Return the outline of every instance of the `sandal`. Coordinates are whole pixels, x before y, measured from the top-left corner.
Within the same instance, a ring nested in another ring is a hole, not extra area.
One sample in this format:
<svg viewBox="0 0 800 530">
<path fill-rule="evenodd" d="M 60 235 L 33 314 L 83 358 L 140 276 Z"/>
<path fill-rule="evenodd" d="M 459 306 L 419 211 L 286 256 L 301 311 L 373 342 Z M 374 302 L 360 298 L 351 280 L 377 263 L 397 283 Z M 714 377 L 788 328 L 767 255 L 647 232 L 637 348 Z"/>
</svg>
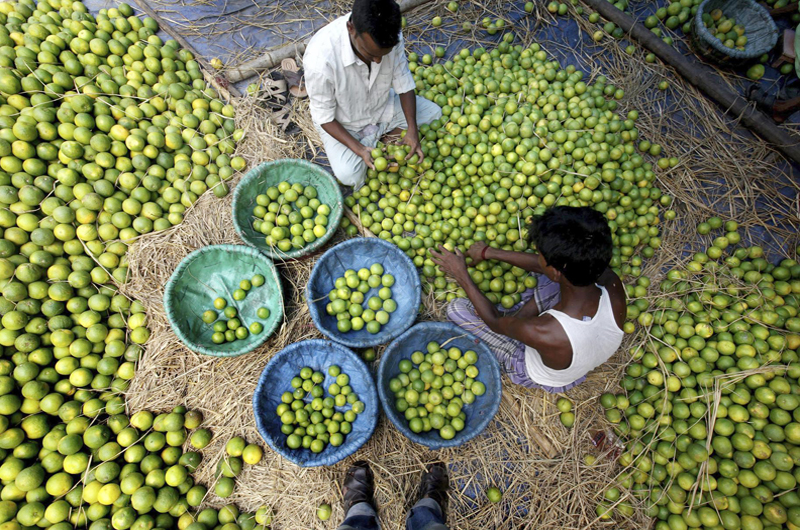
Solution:
<svg viewBox="0 0 800 530">
<path fill-rule="evenodd" d="M 757 108 L 763 112 L 770 114 L 776 101 L 775 95 L 770 95 L 768 91 L 762 88 L 757 84 L 753 83 L 748 89 L 746 93 L 746 99 L 755 103 Z"/>
<path fill-rule="evenodd" d="M 275 80 L 269 77 L 266 77 L 248 86 L 248 92 L 252 95 L 257 96 L 259 99 L 274 100 L 278 103 L 272 103 L 271 106 L 277 105 L 281 108 L 286 100 L 285 93 L 287 89 L 287 82 L 282 79 Z"/>
<path fill-rule="evenodd" d="M 298 98 L 304 98 L 308 96 L 303 77 L 303 73 L 297 65 L 295 60 L 291 58 L 287 58 L 281 62 L 281 66 L 285 80 L 289 87 L 289 93 Z"/>
</svg>

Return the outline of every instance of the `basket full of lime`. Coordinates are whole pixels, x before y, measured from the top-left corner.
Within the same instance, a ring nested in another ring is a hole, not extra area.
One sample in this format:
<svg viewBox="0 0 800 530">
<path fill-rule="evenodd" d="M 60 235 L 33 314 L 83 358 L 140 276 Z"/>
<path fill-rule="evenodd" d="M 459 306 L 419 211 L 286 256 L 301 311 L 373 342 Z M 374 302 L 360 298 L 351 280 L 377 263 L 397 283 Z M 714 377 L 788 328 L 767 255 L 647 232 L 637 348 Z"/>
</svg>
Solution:
<svg viewBox="0 0 800 530">
<path fill-rule="evenodd" d="M 253 396 L 254 413 L 258 431 L 270 447 L 287 459 L 303 467 L 332 465 L 357 451 L 371 436 L 377 423 L 379 409 L 374 381 L 368 368 L 356 354 L 343 346 L 327 340 L 313 339 L 292 344 L 274 356 L 263 371 Z"/>
<path fill-rule="evenodd" d="M 307 285 L 307 299 L 312 319 L 319 330 L 331 339 L 351 347 L 367 348 L 388 342 L 406 330 L 416 320 L 421 298 L 421 286 L 417 271 L 410 259 L 394 245 L 378 238 L 355 238 L 339 244 L 325 252 L 315 265 Z"/>
<path fill-rule="evenodd" d="M 432 449 L 458 446 L 477 436 L 488 426 L 498 409 L 502 395 L 500 369 L 497 360 L 484 343 L 454 324 L 438 322 L 423 322 L 412 327 L 392 342 L 383 353 L 378 370 L 378 390 L 385 413 L 393 424 L 409 439 Z"/>
<path fill-rule="evenodd" d="M 343 210 L 343 198 L 337 181 L 323 168 L 305 160 L 285 159 L 261 164 L 247 173 L 236 187 L 232 205 L 232 212 L 235 230 L 245 243 L 259 250 L 272 259 L 296 259 L 307 255 L 321 248 L 332 236 L 341 221 Z"/>
</svg>

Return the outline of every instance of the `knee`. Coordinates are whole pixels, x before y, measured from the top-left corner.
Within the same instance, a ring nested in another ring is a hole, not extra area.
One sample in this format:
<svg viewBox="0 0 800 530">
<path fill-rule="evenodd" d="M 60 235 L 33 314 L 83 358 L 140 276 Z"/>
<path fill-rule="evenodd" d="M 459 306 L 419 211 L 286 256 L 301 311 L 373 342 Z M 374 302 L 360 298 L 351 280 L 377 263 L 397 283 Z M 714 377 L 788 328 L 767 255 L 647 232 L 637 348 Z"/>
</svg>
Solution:
<svg viewBox="0 0 800 530">
<path fill-rule="evenodd" d="M 349 159 L 334 161 L 330 160 L 332 170 L 334 175 L 341 184 L 358 188 L 364 183 L 366 174 L 366 165 L 361 158 L 356 157 L 353 159 Z"/>
<path fill-rule="evenodd" d="M 446 315 L 449 320 L 455 323 L 460 323 L 468 321 L 468 317 L 472 312 L 472 306 L 468 299 L 462 298 L 456 298 L 449 303 L 446 307 Z"/>
<path fill-rule="evenodd" d="M 439 119 L 442 115 L 442 109 L 435 103 L 423 97 L 417 96 L 418 120 L 418 124 L 429 124 L 433 121 Z"/>
</svg>

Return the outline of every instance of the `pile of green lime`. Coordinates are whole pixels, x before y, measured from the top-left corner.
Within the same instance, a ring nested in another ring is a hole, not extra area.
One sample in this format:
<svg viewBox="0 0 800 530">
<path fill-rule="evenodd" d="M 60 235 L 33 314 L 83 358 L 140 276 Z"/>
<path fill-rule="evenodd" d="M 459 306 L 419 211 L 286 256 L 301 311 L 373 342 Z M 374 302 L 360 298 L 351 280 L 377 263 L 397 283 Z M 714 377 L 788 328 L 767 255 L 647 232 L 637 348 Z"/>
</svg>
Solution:
<svg viewBox="0 0 800 530">
<path fill-rule="evenodd" d="M 233 493 L 235 485 L 235 479 L 241 472 L 244 464 L 254 465 L 259 463 L 263 455 L 262 448 L 254 444 L 247 444 L 244 438 L 237 436 L 229 440 L 226 445 L 224 457 L 219 460 L 215 473 L 217 480 L 215 487 L 215 492 L 218 497 L 223 498 L 229 498 Z"/>
<path fill-rule="evenodd" d="M 215 310 L 208 309 L 202 313 L 201 318 L 206 324 L 211 325 L 213 330 L 212 341 L 216 344 L 247 339 L 251 334 L 258 335 L 263 331 L 263 324 L 258 321 L 254 321 L 248 326 L 242 322 L 242 317 L 234 305 L 229 305 L 227 299 L 218 296 L 213 302 Z M 259 287 L 265 284 L 265 277 L 259 273 L 250 278 L 241 281 L 238 289 L 233 291 L 232 298 L 236 301 L 243 301 L 246 297 L 248 292 L 254 287 Z M 259 307 L 256 312 L 257 319 L 266 320 L 270 317 L 270 310 L 265 307 Z M 216 311 L 221 311 L 222 318 Z"/>
<path fill-rule="evenodd" d="M 410 359 L 402 359 L 398 364 L 400 374 L 389 381 L 389 388 L 395 397 L 395 409 L 405 417 L 412 432 L 419 433 L 437 430 L 441 439 L 450 440 L 465 427 L 466 415 L 463 408 L 485 393 L 486 389 L 484 384 L 476 379 L 480 373 L 477 367 L 478 354 L 473 350 L 463 351 L 453 346 L 445 350 L 436 342 L 428 342 L 426 349 L 427 353 L 418 350 L 412 354 Z"/>
<path fill-rule="evenodd" d="M 397 304 L 392 298 L 393 293 L 391 288 L 395 282 L 394 276 L 384 271 L 384 267 L 379 263 L 374 263 L 368 268 L 362 268 L 357 271 L 352 269 L 346 270 L 343 276 L 335 280 L 334 285 L 328 296 L 330 301 L 326 307 L 327 314 L 337 318 L 337 329 L 341 332 L 358 331 L 366 327 L 367 331 L 372 334 L 380 332 L 382 326 L 388 323 L 391 315 L 397 308 Z"/>
<path fill-rule="evenodd" d="M 252 228 L 266 236 L 266 244 L 285 252 L 295 249 L 300 249 L 312 243 L 326 234 L 331 210 L 330 206 L 321 202 L 314 186 L 283 181 L 276 186 L 269 187 L 264 194 L 259 194 L 256 198 L 256 205 L 253 210 L 254 219 Z"/>
<path fill-rule="evenodd" d="M 419 128 L 423 159 L 409 158 L 402 148 L 377 145 L 376 169 L 369 169 L 365 185 L 344 201 L 367 229 L 405 251 L 420 271 L 425 291 L 446 302 L 466 294 L 434 264 L 430 251 L 439 245 L 464 252 L 475 242 L 484 242 L 492 247 L 518 251 L 530 250 L 527 231 L 530 218 L 555 205 L 589 206 L 605 214 L 611 229 L 614 247 L 611 266 L 622 277 L 640 277 L 644 260 L 654 255 L 661 244 L 660 231 L 664 219 L 672 219 L 676 213 L 663 210 L 671 204 L 671 198 L 663 194 L 656 180 L 657 173 L 679 164 L 678 158 L 661 157 L 662 147 L 641 138 L 636 125 L 638 111 L 618 112 L 618 101 L 625 93 L 598 75 L 588 83 L 583 72 L 570 65 L 561 65 L 535 43 L 526 48 L 512 44 L 514 35 L 506 34 L 495 50 L 463 50 L 448 61 L 427 65 L 417 56 L 408 56 L 419 94 L 442 107 L 443 117 Z M 473 280 L 492 302 L 511 308 L 521 300 L 521 293 L 537 281 L 520 268 L 489 260 L 468 267 Z"/>
<path fill-rule="evenodd" d="M 174 41 L 161 42 L 155 19 L 137 17 L 127 3 L 99 11 L 95 17 L 79 0 L 0 1 L 0 322 L 0 483 L 0 519 L 4 528 L 115 528 L 211 528 L 230 524 L 229 529 L 253 530 L 254 515 L 240 512 L 235 506 L 198 510 L 208 491 L 191 477 L 202 459 L 198 450 L 210 442 L 211 432 L 201 428 L 202 414 L 182 406 L 158 415 L 144 410 L 128 416 L 124 397 L 149 334 L 144 306 L 124 296 L 118 288 L 128 279 L 127 245 L 138 236 L 180 224 L 184 213 L 209 187 L 220 197 L 228 192 L 225 182 L 245 166 L 243 158 L 232 156 L 242 131 L 234 129 L 233 106 L 225 105 L 205 82 L 198 63 Z M 191 430 L 191 447 L 182 449 Z"/>
<path fill-rule="evenodd" d="M 337 447 L 344 443 L 346 435 L 351 432 L 353 423 L 359 414 L 365 410 L 365 405 L 349 385 L 350 379 L 348 375 L 342 372 L 339 366 L 333 365 L 327 369 L 329 376 L 335 377 L 335 382 L 329 385 L 327 391 L 322 386 L 325 380 L 324 374 L 309 367 L 303 367 L 298 375 L 291 380 L 292 392 L 287 391 L 280 396 L 282 403 L 276 408 L 276 413 L 282 423 L 281 430 L 287 436 L 286 445 L 291 449 L 309 449 L 314 453 L 320 453 L 329 445 Z M 349 405 L 347 410 L 341 411 Z"/>
<path fill-rule="evenodd" d="M 797 492 L 800 469 L 800 268 L 796 259 L 784 258 L 771 263 L 760 246 L 739 246 L 741 239 L 737 223 L 713 217 L 698 225 L 697 232 L 713 244 L 667 272 L 666 277 L 649 297 L 637 299 L 629 308 L 629 317 L 639 322 L 639 334 L 630 351 L 632 358 L 621 381 L 622 392 L 604 394 L 599 398 L 606 417 L 626 446 L 618 461 L 627 468 L 620 476 L 619 488 L 611 488 L 597 507 L 597 515 L 606 520 L 616 512 L 626 517 L 634 513 L 630 502 L 620 500 L 620 489 L 645 503 L 649 515 L 658 519 L 655 528 L 662 530 L 678 528 L 797 528 L 800 524 L 800 497 Z"/>
</svg>

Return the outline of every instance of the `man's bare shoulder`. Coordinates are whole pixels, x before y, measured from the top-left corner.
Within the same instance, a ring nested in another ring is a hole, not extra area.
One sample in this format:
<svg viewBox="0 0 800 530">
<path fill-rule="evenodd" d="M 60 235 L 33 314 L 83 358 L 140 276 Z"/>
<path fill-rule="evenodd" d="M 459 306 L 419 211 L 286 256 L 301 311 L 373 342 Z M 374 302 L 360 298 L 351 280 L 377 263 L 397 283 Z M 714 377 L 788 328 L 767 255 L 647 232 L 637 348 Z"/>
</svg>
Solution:
<svg viewBox="0 0 800 530">
<path fill-rule="evenodd" d="M 521 333 L 523 342 L 528 345 L 537 349 L 544 346 L 551 346 L 559 344 L 564 335 L 563 330 L 557 320 L 550 314 L 545 313 L 534 317 L 513 317 L 516 321 L 518 328 Z"/>
</svg>

